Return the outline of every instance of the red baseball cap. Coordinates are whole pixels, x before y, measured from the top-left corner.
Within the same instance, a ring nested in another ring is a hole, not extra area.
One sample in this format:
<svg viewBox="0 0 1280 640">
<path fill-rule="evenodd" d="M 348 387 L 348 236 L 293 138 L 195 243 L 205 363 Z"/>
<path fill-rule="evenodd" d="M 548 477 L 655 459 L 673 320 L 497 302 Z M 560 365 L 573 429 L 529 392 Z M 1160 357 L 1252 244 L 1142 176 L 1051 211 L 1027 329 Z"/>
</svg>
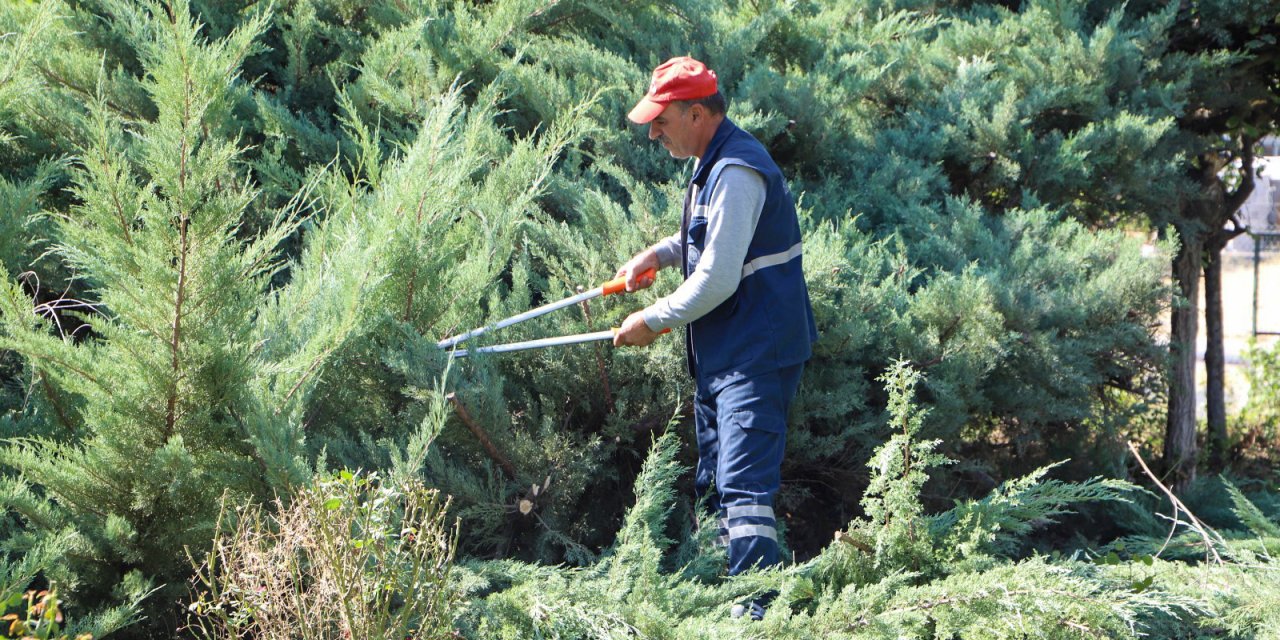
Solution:
<svg viewBox="0 0 1280 640">
<path fill-rule="evenodd" d="M 701 62 L 690 57 L 685 56 L 670 59 L 655 69 L 647 93 L 628 114 L 629 119 L 638 124 L 648 123 L 658 116 L 670 102 L 703 98 L 714 95 L 718 90 L 716 74 Z"/>
</svg>

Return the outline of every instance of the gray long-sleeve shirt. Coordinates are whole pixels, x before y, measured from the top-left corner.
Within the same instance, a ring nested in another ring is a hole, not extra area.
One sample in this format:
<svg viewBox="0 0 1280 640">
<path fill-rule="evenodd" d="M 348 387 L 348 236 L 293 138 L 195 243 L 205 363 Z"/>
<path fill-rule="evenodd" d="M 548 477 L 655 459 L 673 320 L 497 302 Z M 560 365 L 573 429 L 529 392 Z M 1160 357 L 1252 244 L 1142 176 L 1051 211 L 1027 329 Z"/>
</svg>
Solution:
<svg viewBox="0 0 1280 640">
<path fill-rule="evenodd" d="M 724 169 L 712 192 L 707 210 L 708 221 L 704 248 L 695 271 L 670 295 L 660 299 L 643 311 L 644 322 L 654 331 L 683 326 L 707 314 L 727 299 L 736 291 L 742 276 L 743 263 L 761 214 L 766 194 L 766 187 L 762 176 L 754 170 L 740 165 L 731 165 Z M 681 263 L 680 232 L 653 244 L 661 267 L 679 267 Z"/>
</svg>

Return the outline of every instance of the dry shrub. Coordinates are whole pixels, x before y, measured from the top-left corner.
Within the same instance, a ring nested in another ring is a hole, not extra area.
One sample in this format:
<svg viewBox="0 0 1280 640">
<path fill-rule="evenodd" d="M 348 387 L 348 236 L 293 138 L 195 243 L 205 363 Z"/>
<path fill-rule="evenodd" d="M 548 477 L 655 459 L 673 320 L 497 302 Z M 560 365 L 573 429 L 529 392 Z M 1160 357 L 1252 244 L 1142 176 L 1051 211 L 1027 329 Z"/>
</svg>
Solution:
<svg viewBox="0 0 1280 640">
<path fill-rule="evenodd" d="M 232 511 L 224 505 L 219 534 L 193 579 L 195 598 L 189 609 L 189 631 L 200 638 L 317 639 L 441 638 L 453 636 L 452 622 L 457 596 L 448 584 L 457 538 L 457 524 L 446 523 L 448 499 L 416 482 L 401 486 L 373 475 L 345 472 L 299 492 L 288 505 L 276 501 L 271 512 L 254 503 Z"/>
</svg>

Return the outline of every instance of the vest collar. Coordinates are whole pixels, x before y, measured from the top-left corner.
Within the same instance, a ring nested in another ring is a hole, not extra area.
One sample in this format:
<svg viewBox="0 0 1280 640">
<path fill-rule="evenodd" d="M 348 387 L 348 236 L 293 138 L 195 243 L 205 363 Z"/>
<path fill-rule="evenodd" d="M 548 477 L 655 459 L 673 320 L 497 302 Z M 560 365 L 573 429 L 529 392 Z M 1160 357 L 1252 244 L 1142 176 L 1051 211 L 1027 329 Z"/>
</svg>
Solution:
<svg viewBox="0 0 1280 640">
<path fill-rule="evenodd" d="M 709 142 L 703 156 L 698 160 L 690 184 L 704 182 L 711 168 L 715 163 L 725 142 L 739 129 L 726 115 L 718 127 L 712 138 Z"/>
</svg>

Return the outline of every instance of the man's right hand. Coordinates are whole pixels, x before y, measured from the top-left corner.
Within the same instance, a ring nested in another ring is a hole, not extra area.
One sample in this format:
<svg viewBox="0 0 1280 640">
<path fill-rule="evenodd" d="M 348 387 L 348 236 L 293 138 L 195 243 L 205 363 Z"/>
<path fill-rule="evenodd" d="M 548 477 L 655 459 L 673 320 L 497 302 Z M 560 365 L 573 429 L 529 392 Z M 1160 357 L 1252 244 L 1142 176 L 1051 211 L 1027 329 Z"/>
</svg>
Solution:
<svg viewBox="0 0 1280 640">
<path fill-rule="evenodd" d="M 650 269 L 656 270 L 660 268 L 657 254 L 652 248 L 648 248 L 635 255 L 623 267 L 619 269 L 615 277 L 626 276 L 626 291 L 632 292 L 647 288 L 653 284 L 654 279 L 650 277 L 638 277 Z"/>
</svg>

